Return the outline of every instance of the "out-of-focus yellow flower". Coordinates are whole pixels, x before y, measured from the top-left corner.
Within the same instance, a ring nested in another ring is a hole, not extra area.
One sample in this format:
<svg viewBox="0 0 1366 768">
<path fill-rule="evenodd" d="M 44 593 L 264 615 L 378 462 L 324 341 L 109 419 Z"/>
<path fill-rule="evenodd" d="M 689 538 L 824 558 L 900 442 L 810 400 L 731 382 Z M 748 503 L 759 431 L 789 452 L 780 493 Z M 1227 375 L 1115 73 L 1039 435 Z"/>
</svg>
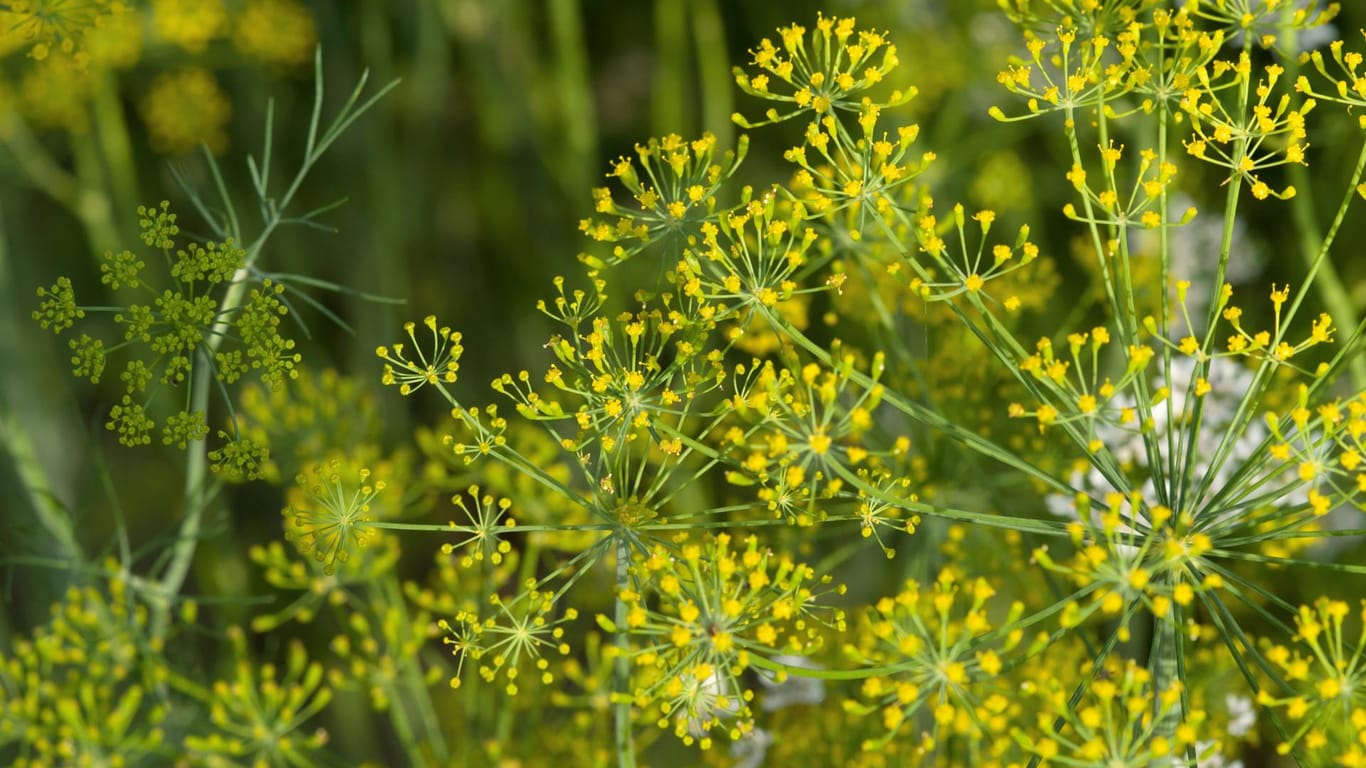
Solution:
<svg viewBox="0 0 1366 768">
<path fill-rule="evenodd" d="M 307 9 L 295 0 L 248 0 L 235 23 L 232 40 L 236 48 L 244 54 L 270 64 L 291 66 L 306 63 L 311 57 L 317 40 L 315 21 Z"/>
<path fill-rule="evenodd" d="M 154 30 L 157 37 L 171 42 L 192 53 L 203 52 L 210 41 L 225 34 L 229 27 L 229 19 L 223 0 L 155 0 L 152 5 Z"/>
<path fill-rule="evenodd" d="M 20 105 L 22 112 L 36 124 L 47 127 L 62 127 L 75 132 L 85 131 L 88 119 L 87 106 L 90 97 L 91 81 L 80 62 L 74 56 L 64 53 L 53 53 L 26 68 L 20 86 Z"/>
<path fill-rule="evenodd" d="M 231 117 L 231 104 L 211 72 L 196 68 L 160 76 L 155 80 L 141 104 L 141 113 L 148 130 L 153 147 L 159 152 L 172 154 L 190 151 L 203 141 L 214 154 L 220 153 L 226 148 L 228 140 L 225 127 Z"/>
<path fill-rule="evenodd" d="M 132 67 L 140 58 L 143 46 L 143 26 L 140 14 L 126 12 L 104 16 L 97 24 L 85 32 L 84 50 L 88 54 L 90 65 L 115 69 L 126 69 Z"/>
</svg>

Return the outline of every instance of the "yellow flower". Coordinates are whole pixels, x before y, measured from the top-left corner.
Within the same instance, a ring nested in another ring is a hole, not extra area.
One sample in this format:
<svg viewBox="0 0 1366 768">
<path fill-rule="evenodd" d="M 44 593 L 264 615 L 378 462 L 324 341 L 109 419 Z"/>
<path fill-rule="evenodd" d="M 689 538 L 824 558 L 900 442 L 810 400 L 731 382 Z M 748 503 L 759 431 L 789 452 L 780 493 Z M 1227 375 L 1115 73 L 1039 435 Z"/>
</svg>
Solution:
<svg viewBox="0 0 1366 768">
<path fill-rule="evenodd" d="M 222 0 L 154 0 L 152 6 L 154 31 L 158 38 L 171 42 L 192 53 L 201 53 L 206 49 L 209 42 L 225 33 L 228 26 L 228 16 Z"/>
<path fill-rule="evenodd" d="M 83 61 L 84 53 L 78 44 L 84 35 L 123 10 L 120 3 L 112 3 L 108 0 L 18 0 L 0 5 L 0 53 L 27 47 L 30 58 L 40 62 L 55 53 L 74 55 Z"/>
<path fill-rule="evenodd" d="M 308 9 L 294 0 L 249 0 L 235 22 L 232 39 L 235 47 L 244 54 L 270 64 L 290 66 L 306 63 L 311 57 L 317 41 L 316 24 Z"/>
<path fill-rule="evenodd" d="M 190 69 L 161 76 L 155 80 L 141 104 L 141 113 L 148 130 L 153 147 L 160 152 L 172 154 L 190 151 L 203 141 L 213 153 L 220 153 L 227 147 L 228 139 L 225 127 L 231 117 L 231 105 L 212 73 L 202 69 Z"/>
<path fill-rule="evenodd" d="M 93 27 L 86 32 L 84 46 L 92 65 L 116 69 L 127 69 L 137 63 L 141 55 L 143 46 L 143 28 L 139 14 L 125 12 L 105 16 L 97 26 Z"/>
<path fill-rule="evenodd" d="M 86 131 L 88 118 L 87 105 L 91 91 L 91 81 L 75 58 L 66 54 L 54 54 L 34 63 L 25 73 L 20 84 L 20 101 L 23 112 L 37 124 L 49 127 L 60 127 L 77 133 Z"/>
</svg>

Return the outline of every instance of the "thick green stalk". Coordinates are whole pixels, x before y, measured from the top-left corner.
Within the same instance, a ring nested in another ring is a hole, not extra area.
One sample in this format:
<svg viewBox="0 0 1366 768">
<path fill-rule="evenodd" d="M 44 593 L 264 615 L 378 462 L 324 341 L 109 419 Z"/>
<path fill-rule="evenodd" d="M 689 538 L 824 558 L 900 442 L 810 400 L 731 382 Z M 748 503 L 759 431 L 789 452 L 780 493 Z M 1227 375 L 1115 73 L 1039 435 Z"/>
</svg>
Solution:
<svg viewBox="0 0 1366 768">
<path fill-rule="evenodd" d="M 111 72 L 104 72 L 99 78 L 94 91 L 92 107 L 95 126 L 93 132 L 99 144 L 100 154 L 107 172 L 109 194 L 116 217 L 129 217 L 136 210 L 138 190 L 138 179 L 131 142 L 122 106 L 119 99 L 117 78 Z M 127 230 L 136 223 L 124 218 L 120 218 L 119 223 L 128 225 L 122 229 Z"/>
<path fill-rule="evenodd" d="M 61 167 L 32 133 L 26 123 L 15 113 L 0 117 L 0 141 L 6 145 L 16 165 L 33 185 L 65 207 L 80 221 L 87 234 L 92 250 L 98 252 L 113 248 L 120 240 L 112 217 L 110 201 L 100 186 L 91 187 Z M 73 151 L 80 152 L 83 142 L 73 142 Z"/>
<path fill-rule="evenodd" d="M 694 0 L 690 8 L 693 24 L 693 36 L 696 53 L 701 100 L 702 128 L 716 135 L 721 146 L 730 146 L 735 125 L 731 119 L 734 110 L 733 91 L 734 85 L 731 74 L 729 58 L 725 42 L 724 27 L 716 0 Z"/>
<path fill-rule="evenodd" d="M 51 481 L 36 454 L 30 434 L 20 419 L 16 418 L 6 403 L 0 400 L 0 440 L 12 459 L 15 472 L 22 486 L 22 493 L 26 495 L 40 524 L 58 546 L 62 556 L 74 567 L 84 560 L 83 553 L 74 533 L 70 518 L 60 503 L 56 500 Z"/>
<path fill-rule="evenodd" d="M 1172 617 L 1153 614 L 1153 633 L 1148 664 L 1148 668 L 1152 676 L 1152 687 L 1155 708 L 1159 708 L 1163 691 L 1180 681 L 1179 658 L 1176 635 L 1178 628 Z M 1155 732 L 1169 738 L 1174 734 L 1184 715 L 1183 706 L 1177 705 L 1165 714 L 1160 721 Z"/>
<path fill-rule="evenodd" d="M 247 246 L 243 266 L 238 269 L 219 304 L 216 320 L 199 349 L 192 376 L 189 410 L 207 414 L 211 393 L 214 389 L 213 358 L 230 330 L 230 322 L 240 308 L 252 277 L 252 270 L 266 243 L 277 228 L 286 221 L 303 222 L 330 206 L 290 219 L 285 214 L 304 180 L 322 155 L 350 125 L 398 83 L 394 80 L 364 101 L 359 100 L 369 76 L 366 71 L 332 122 L 324 128 L 321 122 L 324 91 L 321 50 L 315 52 L 315 96 L 301 166 L 279 199 L 268 196 L 272 139 L 271 110 L 268 110 L 265 146 L 260 167 L 249 157 L 255 188 L 260 197 L 263 225 L 260 234 Z M 149 597 L 152 604 L 151 638 L 163 638 L 169 622 L 169 610 L 173 597 L 178 594 L 187 576 L 196 551 L 208 497 L 208 452 L 202 447 L 187 452 L 184 491 L 186 509 L 168 567 Z M 223 184 L 221 174 L 213 158 L 207 156 L 227 219 L 214 227 L 239 242 L 243 242 L 236 212 Z M 196 207 L 208 214 L 196 196 Z"/>
<path fill-rule="evenodd" d="M 618 768 L 635 768 L 636 763 L 632 734 L 632 710 L 630 681 L 629 640 L 624 630 L 627 625 L 627 606 L 620 596 L 628 587 L 630 548 L 625 530 L 617 533 L 617 552 L 616 595 L 614 599 L 614 619 L 616 630 L 614 641 L 618 654 L 613 662 L 613 694 L 615 701 L 613 708 L 616 753 Z"/>
<path fill-rule="evenodd" d="M 185 581 L 195 553 L 201 531 L 203 514 L 207 505 L 208 457 L 207 446 L 186 451 L 186 469 L 183 487 L 185 510 L 170 562 L 154 593 L 148 595 L 152 605 L 151 638 L 163 638 L 168 627 L 171 603 Z M 245 266 L 239 269 L 219 305 L 218 320 L 207 335 L 192 374 L 190 412 L 207 413 L 214 382 L 212 360 L 229 330 L 229 319 L 241 304 L 248 285 L 248 269 L 260 251 L 258 247 L 250 254 Z"/>
<path fill-rule="evenodd" d="M 563 190 L 575 197 L 593 185 L 594 168 L 597 160 L 597 127 L 582 11 L 577 0 L 550 0 L 549 5 L 555 82 L 563 142 L 569 151 L 560 153 L 558 171 Z"/>
<path fill-rule="evenodd" d="M 660 0 L 654 4 L 655 30 L 655 60 L 651 102 L 652 112 L 652 132 L 659 137 L 671 132 L 684 133 L 692 130 L 687 122 L 688 66 L 688 49 L 687 45 L 688 11 L 684 0 Z"/>
</svg>

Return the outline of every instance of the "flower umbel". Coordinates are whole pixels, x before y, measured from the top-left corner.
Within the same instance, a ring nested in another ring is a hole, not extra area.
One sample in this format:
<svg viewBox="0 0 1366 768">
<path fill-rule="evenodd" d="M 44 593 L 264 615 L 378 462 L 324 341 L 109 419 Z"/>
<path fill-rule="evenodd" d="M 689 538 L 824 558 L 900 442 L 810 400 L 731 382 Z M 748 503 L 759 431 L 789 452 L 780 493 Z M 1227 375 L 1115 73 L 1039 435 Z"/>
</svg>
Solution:
<svg viewBox="0 0 1366 768">
<path fill-rule="evenodd" d="M 293 500 L 283 511 L 286 538 L 293 542 L 302 554 L 310 554 L 324 565 L 325 573 L 334 573 L 338 564 L 347 562 L 357 550 L 372 543 L 379 532 L 364 525 L 371 521 L 372 502 L 385 488 L 384 480 L 370 481 L 370 469 L 353 467 L 336 458 L 329 461 L 315 463 L 297 477 Z"/>
<path fill-rule="evenodd" d="M 462 335 L 445 326 L 438 327 L 436 317 L 429 314 L 422 323 L 431 334 L 430 342 L 416 339 L 416 323 L 408 322 L 404 326 L 417 358 L 409 358 L 405 353 L 406 346 L 403 342 L 377 348 L 377 355 L 386 362 L 382 379 L 384 384 L 389 386 L 398 385 L 401 395 L 409 395 L 426 385 L 438 386 L 443 383 L 455 383 L 459 367 L 459 358 L 463 352 Z"/>
</svg>

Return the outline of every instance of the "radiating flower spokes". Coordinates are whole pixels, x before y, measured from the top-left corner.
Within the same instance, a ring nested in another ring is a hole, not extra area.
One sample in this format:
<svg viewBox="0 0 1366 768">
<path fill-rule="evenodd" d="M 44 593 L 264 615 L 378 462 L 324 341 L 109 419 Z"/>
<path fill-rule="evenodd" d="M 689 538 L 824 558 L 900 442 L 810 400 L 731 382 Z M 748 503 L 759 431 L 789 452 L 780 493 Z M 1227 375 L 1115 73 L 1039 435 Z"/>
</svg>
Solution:
<svg viewBox="0 0 1366 768">
<path fill-rule="evenodd" d="M 1017 727 L 1013 735 L 1021 747 L 1041 760 L 1041 765 L 1112 766 L 1119 768 L 1144 768 L 1161 765 L 1182 765 L 1201 739 L 1205 713 L 1199 710 L 1184 711 L 1181 682 L 1175 681 L 1160 690 L 1149 672 L 1132 661 L 1111 664 L 1095 672 L 1080 703 L 1073 705 L 1071 690 L 1054 679 L 1046 686 L 1030 686 L 1030 691 L 1038 697 L 1041 713 L 1033 733 Z M 1216 750 L 1212 744 L 1203 754 L 1195 754 L 1197 762 Z"/>
<path fill-rule="evenodd" d="M 1296 632 L 1290 645 L 1274 644 L 1264 655 L 1279 671 L 1280 684 L 1259 692 L 1258 703 L 1289 718 L 1289 733 L 1277 746 L 1277 753 L 1312 756 L 1316 764 L 1366 766 L 1366 655 L 1366 629 L 1358 628 L 1358 637 L 1352 638 L 1348 630 L 1351 621 L 1366 628 L 1366 601 L 1354 617 L 1351 606 L 1345 601 L 1321 597 L 1312 606 L 1300 605 L 1295 617 Z"/>
<path fill-rule="evenodd" d="M 418 341 L 416 324 L 410 321 L 403 326 L 411 342 L 411 353 L 407 352 L 408 345 L 401 343 L 378 347 L 375 354 L 385 362 L 382 380 L 386 386 L 398 385 L 400 394 L 407 396 L 427 385 L 437 386 L 454 405 L 452 398 L 441 385 L 456 382 L 459 360 L 463 352 L 462 335 L 446 326 L 438 327 L 436 317 L 429 315 L 422 320 L 431 338 Z"/>
<path fill-rule="evenodd" d="M 886 33 L 868 30 L 856 30 L 855 18 L 826 17 L 818 13 L 815 29 L 808 39 L 806 27 L 796 24 L 779 29 L 781 47 L 765 37 L 751 53 L 751 65 L 759 71 L 750 75 L 739 67 L 735 68 L 735 79 L 741 89 L 752 96 L 788 105 L 789 111 L 781 114 L 777 108 L 768 109 L 764 121 L 752 122 L 737 114 L 732 118 L 743 127 L 756 127 L 778 122 L 810 112 L 818 117 L 836 111 L 860 111 L 865 98 L 863 94 L 881 82 L 899 63 L 896 47 L 888 42 Z M 917 89 L 894 90 L 887 99 L 875 103 L 880 107 L 891 107 L 907 102 L 916 95 Z"/>
<path fill-rule="evenodd" d="M 228 764 L 245 759 L 260 765 L 306 765 L 315 762 L 328 739 L 327 731 L 319 728 L 310 733 L 304 733 L 305 724 L 327 707 L 333 693 L 325 683 L 325 674 L 321 663 L 310 660 L 302 643 L 296 640 L 289 645 L 283 668 L 273 663 L 254 664 L 246 647 L 245 634 L 235 626 L 227 632 L 236 658 L 233 678 L 218 681 L 213 685 L 209 702 L 212 732 L 185 737 L 185 748 L 209 765 Z"/>
<path fill-rule="evenodd" d="M 748 137 L 741 136 L 736 150 L 727 150 L 720 158 L 716 157 L 716 136 L 708 132 L 689 142 L 674 133 L 636 145 L 637 160 L 619 157 L 607 175 L 617 180 L 634 201 L 633 206 L 615 202 L 610 186 L 593 189 L 595 213 L 608 218 L 582 220 L 578 228 L 593 241 L 615 244 L 608 258 L 582 253 L 580 257 L 592 270 L 619 263 L 657 243 L 679 248 L 697 234 L 699 226 L 724 214 L 717 197 L 724 183 L 735 173 L 747 153 Z"/>
<path fill-rule="evenodd" d="M 565 640 L 565 626 L 577 620 L 578 612 L 575 608 L 560 609 L 554 594 L 540 591 L 534 579 L 524 584 L 524 589 L 511 598 L 506 599 L 495 593 L 488 597 L 489 610 L 487 617 L 470 610 L 461 610 L 450 620 L 442 619 L 437 623 L 446 636 L 442 639 L 459 661 L 457 671 L 450 681 L 451 687 L 460 687 L 465 659 L 475 664 L 482 679 L 490 684 L 502 676 L 506 695 L 513 696 L 521 690 L 523 673 L 534 674 L 533 682 L 548 686 L 554 679 L 549 656 L 566 657 L 572 648 Z"/>
<path fill-rule="evenodd" d="M 843 612 L 819 604 L 822 593 L 840 591 L 808 567 L 762 548 L 754 534 L 744 538 L 743 549 L 732 547 L 732 536 L 724 533 L 706 537 L 700 544 L 684 543 L 678 550 L 658 544 L 632 569 L 634 585 L 619 596 L 626 606 L 624 627 L 601 615 L 597 621 L 611 632 L 628 632 L 633 644 L 627 652 L 636 668 L 634 699 L 637 707 L 659 706 L 661 727 L 673 729 L 681 739 L 710 739 L 706 734 L 725 719 L 731 721 L 731 739 L 737 739 L 752 726 L 753 685 L 742 675 L 756 657 L 770 658 L 786 653 L 812 652 L 821 645 L 820 626 L 843 627 Z"/>
<path fill-rule="evenodd" d="M 322 564 L 326 574 L 332 575 L 338 566 L 346 564 L 358 551 L 374 543 L 380 535 L 378 529 L 366 525 L 374 519 L 373 504 L 386 485 L 383 480 L 371 480 L 371 470 L 338 459 L 314 463 L 296 477 L 297 487 L 284 511 L 286 539 L 294 543 L 301 553 L 311 555 Z"/>
</svg>

